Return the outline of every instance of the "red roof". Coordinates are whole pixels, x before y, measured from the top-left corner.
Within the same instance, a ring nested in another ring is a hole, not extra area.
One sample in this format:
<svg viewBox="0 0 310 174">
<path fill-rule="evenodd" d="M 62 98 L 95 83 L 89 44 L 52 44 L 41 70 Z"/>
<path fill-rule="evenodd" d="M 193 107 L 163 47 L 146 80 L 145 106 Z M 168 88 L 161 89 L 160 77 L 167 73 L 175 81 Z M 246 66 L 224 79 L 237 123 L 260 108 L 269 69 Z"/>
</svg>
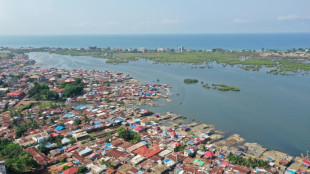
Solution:
<svg viewBox="0 0 310 174">
<path fill-rule="evenodd" d="M 79 167 L 74 166 L 76 167 L 72 167 L 62 172 L 64 174 L 75 174 L 77 172 L 78 168 Z"/>
<path fill-rule="evenodd" d="M 77 145 L 74 146 L 67 149 L 67 152 L 69 152 L 78 148 L 80 147 Z"/>
<path fill-rule="evenodd" d="M 7 96 L 19 96 L 24 94 L 24 91 L 18 90 L 20 91 L 18 91 L 7 93 Z"/>
<path fill-rule="evenodd" d="M 48 157 L 44 154 L 40 152 L 37 148 L 33 147 L 30 147 L 24 150 L 29 153 L 33 156 L 33 157 L 38 163 L 38 164 L 42 165 L 46 165 L 50 159 L 49 157 Z"/>
<path fill-rule="evenodd" d="M 144 156 L 147 158 L 149 158 L 157 154 L 163 150 L 160 149 L 157 149 L 153 150 Z"/>
<path fill-rule="evenodd" d="M 57 137 L 58 135 L 58 134 L 54 132 L 53 134 L 52 132 L 52 135 L 53 137 Z"/>
<path fill-rule="evenodd" d="M 203 154 L 209 157 L 213 157 L 214 155 L 214 153 L 207 151 L 207 152 Z"/>
<path fill-rule="evenodd" d="M 66 88 L 62 88 L 57 90 L 54 92 L 61 93 L 65 90 L 65 89 Z"/>
<path fill-rule="evenodd" d="M 310 161 L 309 161 L 306 159 L 305 159 L 302 161 L 305 165 L 310 166 Z"/>
</svg>

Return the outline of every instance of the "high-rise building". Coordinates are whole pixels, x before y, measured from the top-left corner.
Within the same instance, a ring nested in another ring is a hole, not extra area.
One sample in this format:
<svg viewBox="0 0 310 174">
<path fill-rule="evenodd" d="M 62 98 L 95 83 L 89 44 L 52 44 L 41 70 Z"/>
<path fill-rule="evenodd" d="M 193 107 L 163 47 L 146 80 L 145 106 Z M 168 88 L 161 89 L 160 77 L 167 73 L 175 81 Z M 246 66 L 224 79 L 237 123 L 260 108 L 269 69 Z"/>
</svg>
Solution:
<svg viewBox="0 0 310 174">
<path fill-rule="evenodd" d="M 184 50 L 184 48 L 185 47 L 182 46 L 178 47 L 178 51 L 181 52 L 185 51 Z"/>
</svg>

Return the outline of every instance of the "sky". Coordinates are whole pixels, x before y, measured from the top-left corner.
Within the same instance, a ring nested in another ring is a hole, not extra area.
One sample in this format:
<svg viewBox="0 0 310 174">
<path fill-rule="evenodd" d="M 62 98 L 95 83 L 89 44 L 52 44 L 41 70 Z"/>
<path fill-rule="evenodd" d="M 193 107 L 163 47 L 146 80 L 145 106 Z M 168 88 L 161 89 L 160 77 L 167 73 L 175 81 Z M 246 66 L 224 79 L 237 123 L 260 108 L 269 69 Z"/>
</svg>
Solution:
<svg viewBox="0 0 310 174">
<path fill-rule="evenodd" d="M 271 33 L 310 32 L 310 0 L 0 0 L 0 35 L 64 35 L 97 34 L 162 34 L 201 33 Z"/>
</svg>

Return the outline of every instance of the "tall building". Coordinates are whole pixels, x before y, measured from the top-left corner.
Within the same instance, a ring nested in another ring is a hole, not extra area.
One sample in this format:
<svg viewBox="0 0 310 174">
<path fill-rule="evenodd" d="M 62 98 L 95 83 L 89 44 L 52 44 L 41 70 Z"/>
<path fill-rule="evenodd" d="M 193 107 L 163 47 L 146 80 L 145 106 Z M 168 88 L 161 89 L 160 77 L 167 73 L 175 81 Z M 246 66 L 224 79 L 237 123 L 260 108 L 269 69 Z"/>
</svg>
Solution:
<svg viewBox="0 0 310 174">
<path fill-rule="evenodd" d="M 185 47 L 182 46 L 178 47 L 178 51 L 181 52 L 185 51 L 184 50 L 184 48 Z"/>
<path fill-rule="evenodd" d="M 6 172 L 5 161 L 1 159 L 0 160 L 0 174 L 6 174 Z"/>
</svg>

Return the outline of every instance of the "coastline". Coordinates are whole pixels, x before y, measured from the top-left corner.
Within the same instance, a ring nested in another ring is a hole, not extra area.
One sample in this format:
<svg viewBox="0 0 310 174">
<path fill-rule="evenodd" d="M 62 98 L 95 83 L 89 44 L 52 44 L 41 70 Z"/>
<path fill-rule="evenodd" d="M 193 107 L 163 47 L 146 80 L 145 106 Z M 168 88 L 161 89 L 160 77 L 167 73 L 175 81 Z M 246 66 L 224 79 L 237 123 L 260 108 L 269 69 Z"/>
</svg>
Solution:
<svg viewBox="0 0 310 174">
<path fill-rule="evenodd" d="M 166 130 L 171 129 L 177 132 L 181 132 L 181 135 L 186 134 L 191 137 L 190 135 L 201 134 L 204 132 L 209 135 L 210 133 L 210 141 L 214 146 L 216 151 L 225 151 L 237 153 L 244 153 L 245 156 L 256 158 L 260 158 L 265 159 L 267 155 L 268 157 L 274 156 L 273 159 L 278 162 L 277 156 L 280 156 L 281 160 L 284 159 L 291 161 L 293 160 L 293 157 L 283 153 L 275 151 L 268 151 L 260 145 L 253 143 L 242 144 L 245 140 L 238 135 L 232 135 L 222 140 L 223 137 L 219 133 L 212 125 L 198 125 L 194 122 L 191 122 L 185 125 L 182 121 L 178 124 L 172 124 L 177 118 L 181 118 L 181 116 L 172 116 L 172 121 L 171 125 L 167 125 L 169 120 L 169 116 L 167 117 L 161 115 L 165 117 L 161 120 L 166 120 L 164 124 L 158 124 Z M 55 69 L 42 69 L 38 72 L 43 72 L 55 71 Z M 66 72 L 78 72 L 77 70 L 67 71 L 69 70 L 60 70 Z M 92 71 L 86 70 L 78 70 L 80 71 L 84 71 L 84 74 Z M 184 126 L 190 128 L 183 131 Z M 296 162 L 300 163 L 299 158 L 296 158 Z M 111 73 L 114 75 L 121 75 L 118 73 Z M 168 115 L 173 115 L 172 113 L 168 113 Z M 184 124 L 182 128 L 179 126 Z M 143 115 L 138 115 L 139 118 Z M 183 143 L 187 143 L 185 140 Z M 49 73 L 44 73 L 47 74 Z M 137 94 L 140 95 L 142 94 Z M 147 96 L 142 96 L 145 97 Z M 153 117 L 155 116 L 150 116 Z M 209 145 L 211 144 L 206 144 Z"/>
</svg>

